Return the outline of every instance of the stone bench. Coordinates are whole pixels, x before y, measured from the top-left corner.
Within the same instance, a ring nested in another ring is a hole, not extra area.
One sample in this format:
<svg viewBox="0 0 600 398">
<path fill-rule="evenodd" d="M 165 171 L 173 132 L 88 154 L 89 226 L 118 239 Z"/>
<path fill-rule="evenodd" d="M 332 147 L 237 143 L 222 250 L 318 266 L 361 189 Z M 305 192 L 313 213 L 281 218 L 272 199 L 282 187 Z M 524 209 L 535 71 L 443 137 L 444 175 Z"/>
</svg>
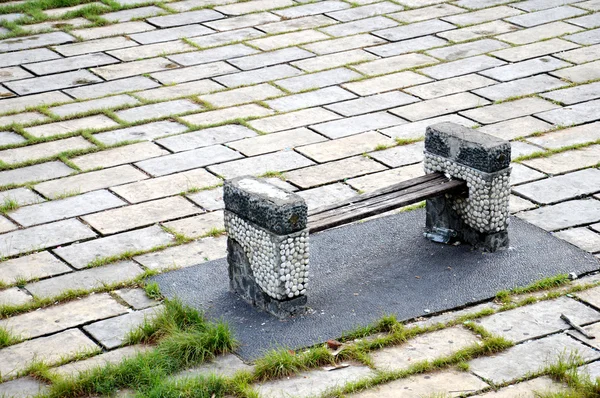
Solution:
<svg viewBox="0 0 600 398">
<path fill-rule="evenodd" d="M 432 240 L 446 243 L 453 239 L 468 243 L 479 249 L 492 252 L 508 246 L 508 207 L 510 192 L 510 145 L 507 141 L 452 123 L 441 123 L 426 128 L 424 166 L 426 175 L 368 194 L 309 212 L 305 202 L 301 197 L 253 177 L 238 177 L 224 183 L 225 225 L 228 236 L 228 257 L 230 288 L 251 304 L 281 318 L 300 313 L 305 309 L 310 272 L 309 253 L 309 234 L 355 221 L 414 203 L 426 200 L 426 236 Z"/>
</svg>

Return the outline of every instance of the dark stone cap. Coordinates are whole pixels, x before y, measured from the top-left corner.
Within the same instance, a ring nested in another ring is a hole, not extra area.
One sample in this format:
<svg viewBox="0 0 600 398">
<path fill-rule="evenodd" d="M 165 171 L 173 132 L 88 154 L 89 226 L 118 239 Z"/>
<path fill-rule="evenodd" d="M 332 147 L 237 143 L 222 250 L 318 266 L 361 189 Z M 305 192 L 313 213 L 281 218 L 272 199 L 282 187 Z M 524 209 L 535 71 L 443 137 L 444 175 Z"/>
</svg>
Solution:
<svg viewBox="0 0 600 398">
<path fill-rule="evenodd" d="M 305 229 L 307 224 L 307 207 L 303 198 L 259 179 L 249 176 L 245 176 L 224 181 L 224 198 L 225 208 L 243 218 L 279 235 L 284 235 Z"/>
<path fill-rule="evenodd" d="M 449 122 L 443 122 L 427 127 L 425 139 L 425 150 L 430 153 L 435 154 L 464 165 L 481 171 L 490 173 L 502 170 L 510 166 L 511 155 L 511 148 L 509 142 L 488 134 L 483 133 L 476 130 L 468 128 L 458 124 Z"/>
</svg>

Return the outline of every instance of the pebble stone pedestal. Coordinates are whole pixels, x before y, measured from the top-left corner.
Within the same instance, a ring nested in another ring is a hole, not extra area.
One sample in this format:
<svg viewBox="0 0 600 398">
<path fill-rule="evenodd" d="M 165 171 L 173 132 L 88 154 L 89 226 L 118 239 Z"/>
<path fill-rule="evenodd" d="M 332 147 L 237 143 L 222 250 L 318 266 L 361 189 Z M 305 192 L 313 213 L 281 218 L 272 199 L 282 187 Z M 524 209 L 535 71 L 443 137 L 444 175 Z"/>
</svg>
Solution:
<svg viewBox="0 0 600 398">
<path fill-rule="evenodd" d="M 461 195 L 443 195 L 426 201 L 426 229 L 431 232 L 442 229 L 454 231 L 456 239 L 470 244 L 479 249 L 492 252 L 508 246 L 509 242 L 507 229 L 509 218 L 510 174 L 511 147 L 509 142 L 487 134 L 450 122 L 446 122 L 429 126 L 426 131 L 424 159 L 425 173 L 441 172 L 450 177 L 467 181 L 468 193 Z"/>
<path fill-rule="evenodd" d="M 303 198 L 256 178 L 244 176 L 226 181 L 224 185 L 225 225 L 228 236 L 228 266 L 231 290 L 253 305 L 280 318 L 301 314 L 305 311 L 307 299 L 306 293 L 309 279 L 309 239 L 307 227 L 307 206 Z"/>
</svg>

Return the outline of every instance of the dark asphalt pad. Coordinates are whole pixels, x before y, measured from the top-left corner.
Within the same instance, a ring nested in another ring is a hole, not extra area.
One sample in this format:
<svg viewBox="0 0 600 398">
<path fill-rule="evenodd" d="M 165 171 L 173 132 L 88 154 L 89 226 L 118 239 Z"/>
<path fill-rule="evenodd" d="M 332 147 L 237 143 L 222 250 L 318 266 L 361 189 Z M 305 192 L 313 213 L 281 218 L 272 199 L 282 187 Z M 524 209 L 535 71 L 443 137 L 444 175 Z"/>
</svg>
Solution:
<svg viewBox="0 0 600 398">
<path fill-rule="evenodd" d="M 466 245 L 448 246 L 427 241 L 422 235 L 425 215 L 423 209 L 380 218 L 311 235 L 311 277 L 308 292 L 308 305 L 313 310 L 310 314 L 282 321 L 247 304 L 229 291 L 226 258 L 170 272 L 154 277 L 164 295 L 169 298 L 178 297 L 185 303 L 205 312 L 209 318 L 226 320 L 240 343 L 238 353 L 244 360 L 254 360 L 270 348 L 283 347 L 297 349 L 340 337 L 344 333 L 376 322 L 384 315 L 395 314 L 400 321 L 425 315 L 427 310 L 434 313 L 490 299 L 499 291 L 529 284 L 542 278 L 570 272 L 581 274 L 598 269 L 600 264 L 595 257 L 518 218 L 511 218 L 510 231 L 511 248 L 495 253 L 481 253 Z"/>
</svg>

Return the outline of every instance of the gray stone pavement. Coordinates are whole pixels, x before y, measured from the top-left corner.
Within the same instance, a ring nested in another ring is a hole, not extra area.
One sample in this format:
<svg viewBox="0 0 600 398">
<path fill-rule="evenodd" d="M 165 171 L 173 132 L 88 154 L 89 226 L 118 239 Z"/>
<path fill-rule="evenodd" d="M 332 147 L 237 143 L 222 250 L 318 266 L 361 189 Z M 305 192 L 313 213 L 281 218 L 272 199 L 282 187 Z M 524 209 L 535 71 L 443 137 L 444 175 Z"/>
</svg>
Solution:
<svg viewBox="0 0 600 398">
<path fill-rule="evenodd" d="M 60 21 L 67 9 L 44 10 L 49 21 L 29 24 L 18 13 L 0 14 L 0 21 L 16 21 L 29 35 L 15 38 L 9 23 L 0 33 L 0 306 L 30 305 L 36 298 L 51 299 L 70 289 L 96 290 L 132 280 L 147 270 L 161 271 L 195 264 L 225 255 L 225 238 L 213 236 L 223 228 L 221 179 L 247 174 L 260 175 L 303 196 L 311 207 L 318 207 L 421 175 L 422 141 L 426 125 L 449 120 L 513 141 L 512 213 L 600 257 L 600 4 L 597 0 L 320 0 L 208 0 L 156 1 L 137 6 L 135 1 L 115 0 L 131 8 L 102 15 L 107 23 L 100 27 L 83 18 Z M 45 387 L 30 377 L 14 378 L 35 358 L 51 364 L 63 363 L 83 350 L 102 354 L 94 359 L 56 368 L 62 374 L 131 355 L 136 349 L 122 348 L 123 334 L 157 309 L 141 290 L 115 289 L 0 320 L 0 326 L 19 338 L 19 343 L 0 349 L 0 394 L 28 396 Z M 417 376 L 383 385 L 357 396 L 416 396 L 486 390 L 491 383 L 509 383 L 538 368 L 558 350 L 575 348 L 591 362 L 600 352 L 550 316 L 556 311 L 585 308 L 585 323 L 598 321 L 598 292 L 578 295 L 583 305 L 568 297 L 498 315 L 481 320 L 481 325 L 520 344 L 496 357 L 473 360 L 469 372 L 443 371 L 429 377 Z M 447 353 L 478 338 L 470 332 L 457 327 L 403 346 L 386 349 L 374 356 L 376 370 L 355 365 L 333 371 L 321 370 L 287 380 L 269 382 L 257 387 L 264 396 L 279 397 L 284 390 L 302 396 L 317 394 L 344 381 L 364 378 L 386 367 L 400 368 L 412 358 L 429 358 L 432 349 Z M 559 388 L 550 379 L 540 378 L 520 383 L 496 396 Z M 535 313 L 540 319 L 524 332 L 508 332 L 498 324 L 523 325 Z M 176 234 L 197 240 L 179 246 Z M 548 358 L 530 356 L 532 351 L 547 353 Z M 450 392 L 438 386 L 456 385 Z"/>
</svg>

